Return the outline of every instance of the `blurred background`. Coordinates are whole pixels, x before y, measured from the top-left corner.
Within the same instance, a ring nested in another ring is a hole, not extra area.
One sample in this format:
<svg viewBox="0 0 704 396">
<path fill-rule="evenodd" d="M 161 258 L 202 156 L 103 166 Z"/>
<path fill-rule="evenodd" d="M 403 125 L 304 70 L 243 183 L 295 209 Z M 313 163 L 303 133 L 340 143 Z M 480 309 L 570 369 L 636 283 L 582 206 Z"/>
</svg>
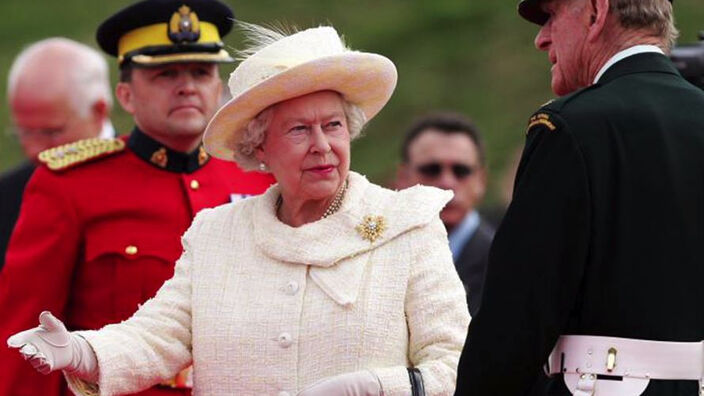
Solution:
<svg viewBox="0 0 704 396">
<path fill-rule="evenodd" d="M 526 121 L 533 111 L 551 98 L 549 64 L 546 55 L 534 49 L 532 41 L 539 28 L 521 19 L 516 14 L 517 0 L 440 0 L 426 1 L 404 0 L 299 0 L 295 1 L 271 0 L 242 1 L 224 0 L 234 8 L 236 18 L 259 24 L 278 22 L 305 28 L 322 24 L 333 24 L 352 48 L 384 54 L 395 62 L 399 71 L 399 85 L 389 104 L 367 127 L 366 136 L 353 144 L 352 168 L 365 174 L 375 182 L 387 184 L 393 179 L 399 159 L 401 136 L 414 117 L 432 110 L 455 110 L 470 116 L 482 131 L 487 145 L 490 176 L 489 192 L 483 206 L 501 205 L 511 188 L 512 164 L 523 143 Z M 0 13 L 3 17 L 0 36 L 0 173 L 21 161 L 21 153 L 12 133 L 6 98 L 7 73 L 13 59 L 23 47 L 34 41 L 51 36 L 65 36 L 97 47 L 94 36 L 97 24 L 132 0 L 1 0 Z M 704 30 L 704 0 L 676 0 L 675 5 L 676 22 L 681 32 L 680 44 L 697 42 L 697 32 Z M 128 133 L 133 126 L 129 116 L 116 104 L 112 118 L 119 135 Z M 224 39 L 230 48 L 239 48 L 242 36 L 236 30 Z M 115 59 L 110 59 L 113 85 L 117 78 Z M 234 65 L 221 67 L 222 77 L 227 78 Z"/>
</svg>

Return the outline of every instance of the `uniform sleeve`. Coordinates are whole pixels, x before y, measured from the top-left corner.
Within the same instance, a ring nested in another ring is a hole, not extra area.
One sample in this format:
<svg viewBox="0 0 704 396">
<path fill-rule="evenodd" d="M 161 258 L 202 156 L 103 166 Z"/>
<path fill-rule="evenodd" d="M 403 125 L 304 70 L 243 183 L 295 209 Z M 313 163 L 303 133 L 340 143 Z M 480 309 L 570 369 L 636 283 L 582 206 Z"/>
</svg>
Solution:
<svg viewBox="0 0 704 396">
<path fill-rule="evenodd" d="M 89 384 L 67 375 L 70 388 L 78 395 L 112 395 L 134 393 L 147 389 L 163 380 L 171 378 L 191 363 L 191 265 L 193 261 L 192 237 L 200 226 L 200 213 L 182 239 L 184 252 L 176 264 L 173 277 L 164 284 L 153 298 L 149 300 L 128 320 L 118 324 L 109 325 L 97 331 L 76 332 L 88 341 L 96 354 L 99 367 L 99 384 Z"/>
<path fill-rule="evenodd" d="M 38 168 L 25 189 L 20 215 L 8 247 L 5 266 L 0 273 L 0 339 L 4 342 L 11 334 L 37 326 L 38 315 L 46 309 L 65 321 L 65 311 L 73 273 L 81 243 L 81 232 L 77 213 L 68 198 L 59 176 L 44 168 Z M 57 373 L 45 376 L 38 373 L 20 357 L 16 349 L 9 349 L 3 345 L 0 352 L 0 394 L 17 396 L 28 395 L 58 395 L 61 391 L 61 376 Z"/>
<path fill-rule="evenodd" d="M 418 230 L 415 238 L 409 248 L 413 252 L 411 270 L 405 302 L 405 307 L 409 333 L 409 348 L 408 355 L 411 365 L 421 371 L 427 396 L 452 395 L 455 387 L 458 362 L 470 319 L 467 306 L 465 291 L 453 264 L 445 229 L 440 219 L 436 218 L 431 224 Z M 409 378 L 406 367 L 390 367 L 373 370 L 380 380 L 385 396 L 410 395 L 411 391 Z"/>
<path fill-rule="evenodd" d="M 482 305 L 471 326 L 459 367 L 457 395 L 524 395 L 532 387 L 558 337 L 566 326 L 570 311 L 574 307 L 587 258 L 590 224 L 590 205 L 588 180 L 585 164 L 579 147 L 564 121 L 555 115 L 542 113 L 532 118 L 525 150 L 518 171 L 513 200 L 495 237 L 490 253 Z"/>
</svg>

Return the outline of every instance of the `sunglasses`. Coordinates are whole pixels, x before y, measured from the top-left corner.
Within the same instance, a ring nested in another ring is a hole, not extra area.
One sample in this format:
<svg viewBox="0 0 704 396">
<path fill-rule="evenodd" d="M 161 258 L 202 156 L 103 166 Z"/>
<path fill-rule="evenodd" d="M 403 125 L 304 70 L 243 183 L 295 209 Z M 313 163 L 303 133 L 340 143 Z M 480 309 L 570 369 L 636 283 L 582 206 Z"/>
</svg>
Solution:
<svg viewBox="0 0 704 396">
<path fill-rule="evenodd" d="M 417 172 L 426 177 L 431 178 L 436 178 L 440 176 L 443 171 L 444 165 L 436 162 L 421 165 L 416 168 Z M 455 178 L 459 180 L 463 179 L 471 175 L 476 169 L 472 167 L 461 163 L 455 163 L 447 165 L 450 169 Z"/>
</svg>

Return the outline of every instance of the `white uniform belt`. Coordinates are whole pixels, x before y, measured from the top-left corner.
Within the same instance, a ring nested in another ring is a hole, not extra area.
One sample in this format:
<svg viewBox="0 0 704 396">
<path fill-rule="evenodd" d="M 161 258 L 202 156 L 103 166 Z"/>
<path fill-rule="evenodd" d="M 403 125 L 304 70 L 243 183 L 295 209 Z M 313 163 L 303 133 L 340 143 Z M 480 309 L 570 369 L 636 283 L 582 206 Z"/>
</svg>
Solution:
<svg viewBox="0 0 704 396">
<path fill-rule="evenodd" d="M 670 380 L 702 380 L 704 376 L 704 342 L 668 342 L 597 336 L 561 336 L 549 357 L 547 370 L 549 374 L 568 373 L 585 373 L 619 377 Z"/>
</svg>

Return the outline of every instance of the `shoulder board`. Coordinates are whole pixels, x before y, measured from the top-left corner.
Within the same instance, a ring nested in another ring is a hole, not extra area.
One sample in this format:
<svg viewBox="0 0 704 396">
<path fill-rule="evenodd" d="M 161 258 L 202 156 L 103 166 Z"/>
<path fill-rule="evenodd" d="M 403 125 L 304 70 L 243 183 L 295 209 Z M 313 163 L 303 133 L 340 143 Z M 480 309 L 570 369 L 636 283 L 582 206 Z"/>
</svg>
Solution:
<svg viewBox="0 0 704 396">
<path fill-rule="evenodd" d="M 85 162 L 123 151 L 126 145 L 124 141 L 118 138 L 110 139 L 93 138 L 91 139 L 86 139 L 55 147 L 41 152 L 38 157 L 39 162 L 46 164 L 49 169 L 56 171 L 63 170 Z"/>
<path fill-rule="evenodd" d="M 552 119 L 550 114 L 546 112 L 538 112 L 532 116 L 529 120 L 526 132 L 527 135 L 536 127 L 542 126 L 551 132 L 556 130 L 557 128 L 556 122 Z"/>
</svg>

